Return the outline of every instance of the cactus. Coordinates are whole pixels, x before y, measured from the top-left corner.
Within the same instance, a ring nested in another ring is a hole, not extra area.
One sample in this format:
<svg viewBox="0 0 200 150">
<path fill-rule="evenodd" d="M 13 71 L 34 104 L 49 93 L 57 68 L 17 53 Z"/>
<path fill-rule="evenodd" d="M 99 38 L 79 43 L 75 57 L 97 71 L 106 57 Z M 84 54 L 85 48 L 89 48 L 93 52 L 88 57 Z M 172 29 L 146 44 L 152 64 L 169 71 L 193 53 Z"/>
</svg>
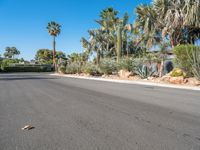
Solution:
<svg viewBox="0 0 200 150">
<path fill-rule="evenodd" d="M 118 63 L 121 57 L 122 45 L 122 30 L 120 26 L 119 26 L 117 30 L 117 48 L 116 46 L 117 54 L 117 61 Z"/>
</svg>

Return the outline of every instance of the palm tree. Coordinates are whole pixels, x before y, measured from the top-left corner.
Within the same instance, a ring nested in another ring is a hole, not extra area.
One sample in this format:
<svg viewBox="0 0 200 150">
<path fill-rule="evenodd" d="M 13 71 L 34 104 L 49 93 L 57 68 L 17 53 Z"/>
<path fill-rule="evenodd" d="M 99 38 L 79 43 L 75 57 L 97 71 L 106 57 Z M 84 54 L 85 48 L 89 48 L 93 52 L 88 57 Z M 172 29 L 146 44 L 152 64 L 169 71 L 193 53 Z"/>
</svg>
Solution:
<svg viewBox="0 0 200 150">
<path fill-rule="evenodd" d="M 137 39 L 136 44 L 138 45 L 142 43 L 144 46 L 145 44 L 147 48 L 151 48 L 153 45 L 154 44 L 160 41 L 159 31 L 158 24 L 160 24 L 156 22 L 157 15 L 155 11 L 152 6 L 143 5 L 139 5 L 135 10 L 137 17 L 136 21 L 134 25 L 134 29 L 136 36 L 137 34 Z"/>
<path fill-rule="evenodd" d="M 153 43 L 152 44 L 154 44 L 154 40 L 151 38 L 157 37 L 156 40 L 158 37 L 162 39 L 167 38 L 169 41 L 172 47 L 176 46 L 180 44 L 185 44 L 187 43 L 194 44 L 195 40 L 197 40 L 200 36 L 200 1 L 198 0 L 153 0 L 153 1 L 152 5 L 142 6 L 138 6 L 136 9 L 137 17 L 136 21 L 135 26 L 139 31 L 140 35 L 138 39 L 139 42 L 146 40 L 150 38 Z M 150 43 L 150 47 L 151 46 L 151 42 L 146 43 Z"/>
<path fill-rule="evenodd" d="M 20 51 L 15 47 L 6 47 L 5 52 L 4 54 L 5 58 L 13 58 L 14 60 L 15 56 L 16 55 L 20 55 Z"/>
<path fill-rule="evenodd" d="M 103 52 L 106 48 L 107 41 L 106 40 L 105 35 L 104 37 L 105 31 L 101 29 L 95 29 L 87 31 L 89 32 L 90 38 L 89 40 L 91 45 L 91 49 L 96 52 L 97 56 L 97 63 L 99 66 L 100 62 L 100 61 L 103 56 Z"/>
<path fill-rule="evenodd" d="M 60 25 L 57 23 L 53 21 L 49 22 L 47 27 L 48 31 L 48 32 L 53 38 L 53 61 L 54 69 L 57 70 L 56 63 L 56 43 L 55 38 L 60 34 L 61 30 L 61 25 Z"/>
</svg>

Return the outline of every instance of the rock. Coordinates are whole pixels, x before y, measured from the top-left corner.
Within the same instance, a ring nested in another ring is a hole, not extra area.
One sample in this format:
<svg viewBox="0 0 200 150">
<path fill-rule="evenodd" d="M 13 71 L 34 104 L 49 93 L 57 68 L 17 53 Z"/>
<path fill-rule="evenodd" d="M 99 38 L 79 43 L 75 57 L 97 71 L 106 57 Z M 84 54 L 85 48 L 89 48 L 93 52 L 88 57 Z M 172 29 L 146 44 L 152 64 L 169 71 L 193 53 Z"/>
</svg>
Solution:
<svg viewBox="0 0 200 150">
<path fill-rule="evenodd" d="M 188 81 L 183 78 L 185 77 L 170 77 L 170 78 L 169 82 L 173 84 L 183 84 L 187 82 Z"/>
<path fill-rule="evenodd" d="M 170 74 L 168 74 L 164 76 L 160 79 L 160 81 L 167 82 L 174 84 L 184 84 L 188 82 L 189 81 L 182 76 L 178 77 L 171 77 Z"/>
<path fill-rule="evenodd" d="M 160 81 L 169 82 L 170 82 L 170 80 L 171 76 L 168 74 L 164 76 L 160 79 Z"/>
<path fill-rule="evenodd" d="M 119 77 L 122 78 L 129 78 L 130 77 L 132 73 L 128 71 L 124 70 L 120 70 L 118 73 Z"/>
<path fill-rule="evenodd" d="M 153 77 L 148 77 L 147 80 L 152 80 L 152 81 L 156 79 L 156 77 L 155 77 L 151 76 Z"/>
<path fill-rule="evenodd" d="M 102 78 L 107 78 L 109 76 L 105 74 L 104 75 L 103 73 Z"/>
<path fill-rule="evenodd" d="M 173 69 L 173 62 L 168 60 L 164 62 L 164 74 L 166 74 L 170 73 Z"/>
<path fill-rule="evenodd" d="M 188 79 L 188 83 L 189 85 L 200 86 L 200 81 L 195 78 L 188 78 L 187 81 Z"/>
</svg>

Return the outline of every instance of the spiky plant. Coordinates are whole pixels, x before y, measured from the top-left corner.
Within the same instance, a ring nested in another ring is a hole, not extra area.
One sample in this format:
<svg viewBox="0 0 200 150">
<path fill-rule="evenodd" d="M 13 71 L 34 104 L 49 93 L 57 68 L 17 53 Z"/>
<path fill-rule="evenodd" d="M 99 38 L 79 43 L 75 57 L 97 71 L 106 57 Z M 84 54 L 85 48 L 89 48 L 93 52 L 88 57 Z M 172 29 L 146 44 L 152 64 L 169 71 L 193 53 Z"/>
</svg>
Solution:
<svg viewBox="0 0 200 150">
<path fill-rule="evenodd" d="M 188 51 L 188 56 L 190 60 L 192 68 L 192 71 L 195 77 L 199 80 L 200 80 L 200 47 L 195 47 L 193 48 L 191 53 L 193 54 L 191 56 L 189 53 Z"/>
</svg>

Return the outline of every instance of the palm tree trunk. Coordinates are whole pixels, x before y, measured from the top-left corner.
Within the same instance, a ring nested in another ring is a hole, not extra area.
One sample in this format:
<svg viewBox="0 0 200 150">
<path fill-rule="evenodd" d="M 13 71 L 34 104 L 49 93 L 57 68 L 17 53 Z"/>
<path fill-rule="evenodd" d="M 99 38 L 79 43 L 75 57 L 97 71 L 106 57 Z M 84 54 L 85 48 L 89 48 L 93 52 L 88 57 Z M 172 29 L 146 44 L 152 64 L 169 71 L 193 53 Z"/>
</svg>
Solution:
<svg viewBox="0 0 200 150">
<path fill-rule="evenodd" d="M 101 64 L 100 63 L 100 61 L 101 55 L 99 50 L 97 50 L 97 65 Z"/>
<path fill-rule="evenodd" d="M 56 59 L 56 45 L 55 36 L 53 36 L 53 66 L 55 71 L 57 72 L 57 68 Z"/>
<path fill-rule="evenodd" d="M 162 59 L 161 62 L 160 70 L 159 77 L 162 77 L 163 76 L 164 64 L 164 59 Z"/>
</svg>

